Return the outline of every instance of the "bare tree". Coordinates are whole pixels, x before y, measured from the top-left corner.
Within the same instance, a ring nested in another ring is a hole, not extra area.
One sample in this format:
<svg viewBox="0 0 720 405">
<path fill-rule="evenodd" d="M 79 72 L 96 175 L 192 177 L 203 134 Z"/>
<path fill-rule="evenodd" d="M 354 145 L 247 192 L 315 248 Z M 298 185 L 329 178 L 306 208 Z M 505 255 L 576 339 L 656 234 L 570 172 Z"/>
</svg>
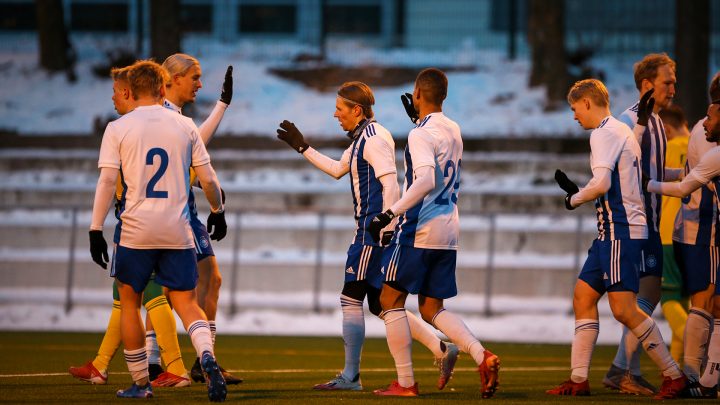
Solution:
<svg viewBox="0 0 720 405">
<path fill-rule="evenodd" d="M 151 55 L 160 63 L 169 56 L 180 51 L 180 41 L 181 37 L 180 24 L 180 0 L 153 0 L 148 3 L 150 3 L 150 26 Z"/>
<path fill-rule="evenodd" d="M 709 71 L 710 43 L 710 0 L 696 0 L 690 1 L 676 0 L 675 51 L 677 67 L 677 90 L 676 101 L 684 110 L 688 121 L 691 125 L 706 115 L 708 101 L 707 94 Z"/>
<path fill-rule="evenodd" d="M 567 58 L 564 40 L 564 0 L 529 0 L 528 42 L 530 46 L 532 67 L 529 83 L 530 87 L 546 86 L 548 102 L 546 108 L 551 109 L 557 108 L 560 104 L 564 102 L 569 83 L 569 75 L 567 69 Z"/>
<path fill-rule="evenodd" d="M 39 45 L 39 62 L 41 67 L 52 72 L 64 71 L 68 73 L 69 80 L 74 81 L 75 75 L 73 70 L 76 57 L 72 44 L 70 43 L 68 31 L 65 25 L 62 0 L 35 0 L 35 6 Z"/>
</svg>

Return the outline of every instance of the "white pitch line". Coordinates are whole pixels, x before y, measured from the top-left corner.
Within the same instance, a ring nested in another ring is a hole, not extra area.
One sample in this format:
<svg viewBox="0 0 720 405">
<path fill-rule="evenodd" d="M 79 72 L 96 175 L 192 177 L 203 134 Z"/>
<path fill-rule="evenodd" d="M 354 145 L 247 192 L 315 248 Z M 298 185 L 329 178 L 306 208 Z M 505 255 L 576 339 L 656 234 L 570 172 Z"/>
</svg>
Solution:
<svg viewBox="0 0 720 405">
<path fill-rule="evenodd" d="M 337 372 L 337 369 L 266 369 L 260 370 L 242 369 L 228 370 L 227 371 L 235 373 L 260 374 L 264 373 L 275 374 L 298 373 L 320 372 L 325 373 Z M 568 367 L 502 367 L 501 372 L 525 372 L 548 371 L 565 371 Z M 21 374 L 0 374 L 0 378 L 38 377 L 57 376 L 69 376 L 69 373 L 43 373 Z M 364 368 L 362 372 L 395 372 L 396 368 Z M 454 371 L 466 372 L 467 371 L 476 371 L 475 367 L 457 367 Z M 425 367 L 427 368 L 415 368 L 414 371 L 426 372 L 437 371 L 436 368 Z M 130 374 L 127 372 L 112 372 L 111 375 L 125 375 Z"/>
</svg>

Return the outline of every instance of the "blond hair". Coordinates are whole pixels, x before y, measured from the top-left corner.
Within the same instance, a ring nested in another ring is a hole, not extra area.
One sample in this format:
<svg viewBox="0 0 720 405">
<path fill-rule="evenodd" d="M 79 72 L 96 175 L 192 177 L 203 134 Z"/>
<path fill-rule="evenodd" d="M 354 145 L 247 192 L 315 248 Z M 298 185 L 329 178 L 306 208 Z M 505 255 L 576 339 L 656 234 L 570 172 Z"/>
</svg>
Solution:
<svg viewBox="0 0 720 405">
<path fill-rule="evenodd" d="M 375 100 L 373 92 L 367 84 L 357 81 L 352 81 L 342 84 L 338 91 L 336 96 L 341 97 L 347 106 L 358 105 L 362 108 L 364 115 L 369 118 L 373 118 L 374 114 L 371 106 L 375 104 Z"/>
<path fill-rule="evenodd" d="M 115 67 L 111 68 L 110 75 L 113 81 L 122 81 L 127 82 L 128 80 L 128 73 L 131 67 L 132 66 L 126 66 L 119 68 Z"/>
<path fill-rule="evenodd" d="M 136 100 L 141 96 L 150 96 L 158 98 L 162 97 L 162 88 L 169 79 L 167 71 L 154 61 L 150 60 L 141 60 L 134 63 L 129 69 L 127 76 L 128 82 L 133 95 Z"/>
<path fill-rule="evenodd" d="M 593 101 L 594 104 L 600 107 L 609 107 L 609 95 L 606 87 L 600 80 L 594 79 L 585 79 L 576 82 L 570 89 L 567 95 L 567 100 L 569 104 L 573 104 L 583 98 L 586 97 Z"/>
<path fill-rule="evenodd" d="M 166 69 L 167 73 L 172 77 L 176 75 L 185 76 L 190 68 L 194 66 L 200 66 L 199 60 L 189 55 L 182 53 L 176 53 L 166 58 L 162 64 L 162 68 Z M 167 87 L 171 87 L 172 83 L 169 79 L 167 83 Z"/>
<path fill-rule="evenodd" d="M 647 55 L 640 61 L 634 64 L 634 78 L 637 89 L 641 90 L 643 80 L 647 80 L 651 82 L 657 77 L 658 71 L 659 68 L 664 65 L 669 65 L 672 70 L 676 71 L 676 63 L 665 53 L 655 53 Z"/>
</svg>

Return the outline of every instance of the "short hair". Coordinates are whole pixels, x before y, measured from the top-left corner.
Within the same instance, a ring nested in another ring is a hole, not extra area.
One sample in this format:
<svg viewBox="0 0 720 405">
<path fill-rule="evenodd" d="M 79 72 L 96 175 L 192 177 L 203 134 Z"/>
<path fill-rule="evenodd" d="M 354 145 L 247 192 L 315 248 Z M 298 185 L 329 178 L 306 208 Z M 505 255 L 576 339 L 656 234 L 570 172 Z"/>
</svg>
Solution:
<svg viewBox="0 0 720 405">
<path fill-rule="evenodd" d="M 664 65 L 669 65 L 672 70 L 676 71 L 676 63 L 665 53 L 654 53 L 646 55 L 641 61 L 634 64 L 634 78 L 637 90 L 641 90 L 642 81 L 644 80 L 653 81 L 657 76 L 658 69 Z"/>
<path fill-rule="evenodd" d="M 665 126 L 670 126 L 674 128 L 678 128 L 687 127 L 688 123 L 683 110 L 678 104 L 672 104 L 667 107 L 662 109 L 659 113 L 660 118 Z"/>
<path fill-rule="evenodd" d="M 122 81 L 127 82 L 128 80 L 128 73 L 130 69 L 130 66 L 124 66 L 126 67 L 119 68 L 115 67 L 111 68 L 110 75 L 113 81 Z"/>
<path fill-rule="evenodd" d="M 129 68 L 128 75 L 128 81 L 135 100 L 141 95 L 151 96 L 159 98 L 163 87 L 168 79 L 168 73 L 162 66 L 151 60 L 141 60 L 136 62 Z"/>
<path fill-rule="evenodd" d="M 352 82 L 347 82 L 341 85 L 336 95 L 341 98 L 348 105 L 359 105 L 362 109 L 365 116 L 369 118 L 373 117 L 374 114 L 371 106 L 375 104 L 375 100 L 373 92 L 369 86 L 364 83 L 357 81 L 350 81 Z"/>
<path fill-rule="evenodd" d="M 711 102 L 718 102 L 719 99 L 720 101 L 720 72 L 719 72 L 717 73 L 716 73 L 711 81 L 709 88 L 709 93 L 711 100 Z"/>
<path fill-rule="evenodd" d="M 447 96 L 448 80 L 444 72 L 436 68 L 428 68 L 421 71 L 417 76 L 415 84 L 422 94 L 426 98 L 432 103 L 440 106 Z"/>
<path fill-rule="evenodd" d="M 194 66 L 200 66 L 199 60 L 189 55 L 182 53 L 176 53 L 166 58 L 162 65 L 171 77 L 176 75 L 185 76 L 190 68 Z M 172 82 L 169 80 L 166 85 L 170 87 Z"/>
<path fill-rule="evenodd" d="M 591 99 L 593 103 L 600 107 L 609 107 L 610 104 L 608 91 L 606 87 L 600 80 L 594 79 L 586 79 L 575 82 L 571 87 L 567 95 L 567 100 L 570 105 L 578 101 L 584 97 Z"/>
</svg>

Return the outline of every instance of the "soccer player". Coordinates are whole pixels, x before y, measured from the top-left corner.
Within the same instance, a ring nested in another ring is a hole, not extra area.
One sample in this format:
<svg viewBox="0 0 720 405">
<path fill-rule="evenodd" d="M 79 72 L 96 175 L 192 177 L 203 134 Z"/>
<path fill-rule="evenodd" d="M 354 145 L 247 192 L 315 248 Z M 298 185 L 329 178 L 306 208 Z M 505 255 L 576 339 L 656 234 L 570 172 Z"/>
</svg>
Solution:
<svg viewBox="0 0 720 405">
<path fill-rule="evenodd" d="M 216 326 L 215 322 L 222 278 L 207 230 L 204 224 L 199 220 L 193 191 L 191 187 L 188 201 L 190 216 L 196 247 L 199 277 L 197 291 L 198 301 L 207 316 L 211 331 L 213 342 L 215 342 Z M 202 71 L 199 61 L 188 54 L 178 53 L 170 56 L 161 65 L 168 71 L 170 78 L 166 86 L 166 94 L 163 105 L 167 108 L 181 114 L 181 109 L 187 104 L 195 101 L 197 92 L 202 86 Z M 232 66 L 228 66 L 220 97 L 210 115 L 199 127 L 199 135 L 206 146 L 210 142 L 232 99 Z M 195 362 L 191 369 L 191 378 L 196 382 L 204 382 L 204 378 L 200 364 L 200 359 L 196 358 Z M 241 384 L 242 379 L 234 376 L 220 367 L 227 384 Z M 191 172 L 191 181 L 195 184 L 195 176 Z"/>
<path fill-rule="evenodd" d="M 662 371 L 664 380 L 656 399 L 675 399 L 686 384 L 686 378 L 671 356 L 654 321 L 638 307 L 636 300 L 639 286 L 639 269 L 642 264 L 642 247 L 648 235 L 647 225 L 640 184 L 640 147 L 630 129 L 610 115 L 609 96 L 603 83 L 594 79 L 587 79 L 575 83 L 570 89 L 567 98 L 576 119 L 584 129 L 593 129 L 590 138 L 592 179 L 580 190 L 561 170 L 556 171 L 556 179 L 561 188 L 566 191 L 565 206 L 571 210 L 588 201 L 596 200 L 599 236 L 594 240 L 575 287 L 573 302 L 575 317 L 575 333 L 572 346 L 570 379 L 546 393 L 554 395 L 590 395 L 588 377 L 590 362 L 599 331 L 597 302 L 606 291 L 611 310 L 615 318 L 629 329 L 639 340 L 650 357 Z M 640 103 L 639 114 L 649 114 L 653 104 Z"/>
<path fill-rule="evenodd" d="M 193 166 L 212 209 L 207 223 L 213 237 L 221 239 L 227 232 L 219 184 L 197 129 L 192 120 L 170 111 L 160 105 L 165 94 L 166 70 L 152 61 L 138 61 L 129 69 L 128 79 L 136 107 L 119 119 L 108 124 L 103 137 L 99 161 L 100 175 L 97 186 L 89 235 L 91 256 L 98 265 L 106 268 L 108 260 L 107 247 L 102 231 L 104 220 L 112 203 L 116 181 L 119 176 L 125 186 L 122 210 L 116 231 L 119 241 L 114 248 L 111 272 L 118 285 L 121 309 L 121 327 L 125 356 L 134 384 L 128 389 L 118 391 L 117 396 L 125 398 L 147 398 L 153 395 L 149 381 L 147 355 L 144 345 L 144 330 L 139 311 L 141 294 L 154 270 L 156 282 L 168 288 L 168 295 L 189 334 L 195 348 L 202 360 L 202 366 L 208 381 L 208 396 L 211 401 L 224 401 L 227 392 L 225 382 L 214 358 L 210 330 L 205 315 L 197 303 L 195 292 L 197 273 L 193 236 L 188 213 L 189 168 Z"/>
<path fill-rule="evenodd" d="M 649 178 L 660 180 L 676 180 L 681 174 L 682 170 L 665 170 L 666 138 L 664 126 L 657 112 L 670 105 L 675 93 L 675 62 L 665 54 L 648 54 L 640 61 L 634 65 L 634 80 L 640 95 L 645 97 L 621 114 L 619 120 L 633 129 L 641 148 L 642 173 Z M 661 281 L 663 265 L 663 252 L 659 229 L 662 203 L 661 196 L 644 193 L 644 204 L 648 228 L 648 235 L 643 247 L 644 262 L 640 270 L 640 280 L 638 296 L 638 305 L 648 315 L 652 314 L 661 296 Z M 633 333 L 624 327 L 622 338 L 615 358 L 603 381 L 604 386 L 629 393 L 643 395 L 653 395 L 657 389 L 641 376 L 639 357 L 639 344 Z M 655 103 L 647 114 L 640 110 L 639 105 L 643 102 Z"/>
<path fill-rule="evenodd" d="M 676 218 L 680 209 L 681 203 L 680 199 L 674 197 L 662 196 L 662 214 L 659 227 L 663 250 L 663 263 L 661 307 L 672 333 L 670 349 L 671 354 L 676 363 L 680 364 L 683 354 L 683 337 L 688 314 L 688 298 L 684 291 L 681 273 L 678 267 L 673 247 L 673 231 Z M 684 113 L 678 105 L 671 105 L 658 113 L 665 127 L 667 136 L 666 163 L 666 168 L 684 168 L 688 151 L 689 132 Z"/>
<path fill-rule="evenodd" d="M 684 395 L 688 397 L 713 398 L 717 396 L 718 373 L 720 369 L 720 302 L 717 278 L 720 259 L 718 255 L 717 214 L 719 208 L 717 195 L 720 178 L 720 148 L 716 146 L 720 139 L 720 74 L 716 74 L 711 83 L 710 92 L 712 103 L 708 106 L 707 116 L 702 124 L 705 131 L 705 140 L 714 146 L 707 151 L 708 145 L 697 137 L 697 124 L 691 137 L 688 160 L 690 171 L 680 183 L 649 181 L 646 187 L 648 191 L 683 198 L 691 196 L 690 201 L 696 200 L 698 205 L 696 217 L 683 217 L 681 231 L 690 238 L 695 237 L 695 243 L 676 243 L 680 257 L 679 264 L 686 273 L 688 288 L 691 293 L 691 309 L 686 326 L 685 341 L 685 368 L 691 381 Z M 712 200 L 706 193 L 714 188 L 716 206 L 707 206 Z M 708 358 L 706 367 L 700 378 L 700 369 L 705 359 L 706 351 Z M 704 188 L 707 184 L 710 188 Z"/>
<path fill-rule="evenodd" d="M 191 385 L 182 359 L 177 338 L 175 318 L 160 285 L 152 277 L 143 293 L 143 304 L 146 309 L 148 319 L 153 319 L 158 328 L 157 341 L 154 330 L 146 334 L 146 348 L 152 348 L 151 341 L 156 348 L 159 342 L 164 350 L 148 351 L 149 369 L 149 379 L 153 382 L 153 386 L 185 387 Z M 108 324 L 96 357 L 82 366 L 76 367 L 70 367 L 69 372 L 73 377 L 95 384 L 107 384 L 107 369 L 121 343 L 119 294 L 117 284 L 113 282 L 113 306 Z M 113 103 L 116 110 L 121 116 L 135 108 L 135 103 L 130 91 L 130 86 L 127 76 L 130 68 L 112 69 L 111 74 L 113 81 Z M 124 187 L 120 179 L 117 183 L 115 199 L 119 202 L 123 199 Z M 121 210 L 125 208 L 118 203 L 115 214 L 119 221 Z M 164 373 L 159 363 L 161 357 L 169 369 Z M 153 358 L 157 359 L 157 363 L 152 362 Z"/>
<path fill-rule="evenodd" d="M 418 126 L 410 131 L 405 152 L 405 183 L 403 196 L 389 208 L 375 216 L 367 229 L 374 240 L 379 240 L 381 231 L 398 215 L 398 222 L 391 244 L 383 253 L 381 270 L 384 275 L 384 282 L 376 286 L 382 288 L 380 300 L 383 311 L 382 316 L 386 326 L 388 346 L 395 362 L 398 378 L 386 388 L 373 391 L 376 395 L 397 396 L 418 396 L 418 386 L 414 378 L 411 354 L 411 335 L 405 303 L 408 293 L 417 294 L 421 317 L 449 337 L 460 349 L 469 354 L 478 365 L 481 381 L 482 398 L 490 398 L 498 386 L 499 357 L 484 348 L 459 317 L 443 307 L 443 300 L 456 295 L 455 269 L 459 235 L 459 218 L 457 204 L 460 185 L 460 173 L 463 145 L 459 126 L 442 113 L 442 105 L 447 93 L 448 82 L 444 72 L 431 67 L 422 71 L 417 76 L 411 101 L 404 96 L 403 101 L 412 120 L 418 118 Z"/>
<path fill-rule="evenodd" d="M 313 386 L 317 390 L 362 390 L 360 375 L 360 358 L 365 335 L 363 301 L 367 295 L 370 312 L 380 317 L 379 289 L 369 283 L 380 278 L 380 260 L 383 248 L 392 236 L 392 224 L 385 226 L 384 243 L 372 239 L 368 232 L 368 227 L 373 217 L 389 207 L 399 198 L 393 138 L 387 130 L 375 121 L 372 106 L 375 102 L 373 92 L 366 84 L 359 82 L 346 82 L 338 89 L 334 115 L 352 142 L 339 161 L 333 160 L 308 145 L 299 130 L 290 121 L 283 121 L 278 130 L 278 137 L 300 153 L 315 166 L 337 180 L 349 173 L 357 229 L 353 242 L 348 250 L 344 284 L 340 299 L 343 316 L 343 337 L 345 345 L 345 365 L 343 371 L 328 382 Z M 456 345 L 442 342 L 433 331 L 412 313 L 408 312 L 413 337 L 433 352 L 440 371 L 438 388 L 443 389 L 451 377 L 458 353 Z"/>
</svg>

